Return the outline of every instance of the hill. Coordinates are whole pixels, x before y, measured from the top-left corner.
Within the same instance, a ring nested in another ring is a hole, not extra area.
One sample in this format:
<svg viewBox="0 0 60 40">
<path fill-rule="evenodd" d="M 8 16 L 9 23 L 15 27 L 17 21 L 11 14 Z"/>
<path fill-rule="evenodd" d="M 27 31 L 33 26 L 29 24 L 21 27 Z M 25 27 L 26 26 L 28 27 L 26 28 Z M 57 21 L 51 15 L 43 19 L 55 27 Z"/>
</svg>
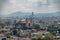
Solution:
<svg viewBox="0 0 60 40">
<path fill-rule="evenodd" d="M 16 12 L 12 13 L 6 16 L 9 17 L 22 17 L 31 16 L 32 14 L 32 12 Z M 54 13 L 38 13 L 34 14 L 34 17 L 56 17 L 60 16 L 60 12 L 56 12 Z"/>
</svg>

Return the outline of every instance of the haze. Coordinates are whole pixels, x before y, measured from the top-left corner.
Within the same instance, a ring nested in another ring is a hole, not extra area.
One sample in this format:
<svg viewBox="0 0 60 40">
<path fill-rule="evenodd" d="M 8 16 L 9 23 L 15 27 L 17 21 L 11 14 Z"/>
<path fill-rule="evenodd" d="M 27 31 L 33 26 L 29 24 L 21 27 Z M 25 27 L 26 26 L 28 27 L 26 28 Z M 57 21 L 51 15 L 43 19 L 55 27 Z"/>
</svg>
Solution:
<svg viewBox="0 0 60 40">
<path fill-rule="evenodd" d="M 0 10 L 3 15 L 6 15 L 14 12 L 21 11 L 21 12 L 32 12 L 32 11 L 36 13 L 50 13 L 50 12 L 59 12 L 60 11 L 60 6 L 59 5 L 60 4 L 60 0 L 5 0 L 5 2 L 2 2 L 2 3 L 0 2 L 0 4 L 2 4 L 4 6 L 0 7 Z M 0 6 L 1 6 L 1 5 Z M 2 9 L 1 9 L 2 8 Z"/>
</svg>

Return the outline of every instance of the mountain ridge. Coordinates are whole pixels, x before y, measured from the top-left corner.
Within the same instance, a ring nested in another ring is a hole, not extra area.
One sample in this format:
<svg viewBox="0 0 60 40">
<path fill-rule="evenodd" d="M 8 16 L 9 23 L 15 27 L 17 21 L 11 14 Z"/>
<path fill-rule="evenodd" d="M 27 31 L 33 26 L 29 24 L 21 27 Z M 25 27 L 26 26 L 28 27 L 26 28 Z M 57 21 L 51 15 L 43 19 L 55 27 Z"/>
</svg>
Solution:
<svg viewBox="0 0 60 40">
<path fill-rule="evenodd" d="M 60 16 L 60 12 L 56 12 L 54 13 L 38 13 L 34 14 L 34 17 L 53 17 L 54 16 L 55 17 Z M 17 17 L 17 16 L 21 17 L 25 16 L 23 17 L 32 15 L 32 12 L 18 12 L 20 11 L 12 13 L 6 16 L 9 17 Z"/>
</svg>

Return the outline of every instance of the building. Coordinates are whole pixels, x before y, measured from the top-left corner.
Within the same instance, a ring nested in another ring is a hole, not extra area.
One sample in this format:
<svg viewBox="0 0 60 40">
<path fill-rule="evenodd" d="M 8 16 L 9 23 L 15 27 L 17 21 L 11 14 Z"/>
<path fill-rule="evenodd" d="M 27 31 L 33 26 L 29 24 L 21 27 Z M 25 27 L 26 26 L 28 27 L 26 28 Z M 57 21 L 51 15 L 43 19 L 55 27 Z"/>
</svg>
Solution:
<svg viewBox="0 0 60 40">
<path fill-rule="evenodd" d="M 26 27 L 32 27 L 33 25 L 33 15 L 34 15 L 32 11 L 32 15 L 28 16 L 30 17 L 24 19 L 22 18 L 15 24 L 18 25 L 19 25 L 23 27 L 25 26 Z"/>
</svg>

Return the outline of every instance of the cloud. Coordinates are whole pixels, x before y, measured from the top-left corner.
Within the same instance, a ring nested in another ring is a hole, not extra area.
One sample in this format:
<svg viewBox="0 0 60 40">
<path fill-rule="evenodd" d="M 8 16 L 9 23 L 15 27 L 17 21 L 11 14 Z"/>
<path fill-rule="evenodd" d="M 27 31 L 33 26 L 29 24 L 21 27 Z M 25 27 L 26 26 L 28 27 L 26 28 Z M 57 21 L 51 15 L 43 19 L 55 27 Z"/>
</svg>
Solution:
<svg viewBox="0 0 60 40">
<path fill-rule="evenodd" d="M 8 0 L 8 1 L 4 6 L 2 14 L 3 13 L 7 14 L 18 11 L 29 12 L 33 12 L 31 11 L 38 12 L 55 12 L 60 11 L 60 5 L 59 7 L 60 1 L 60 0 L 47 0 L 49 1 L 45 0 Z"/>
</svg>

